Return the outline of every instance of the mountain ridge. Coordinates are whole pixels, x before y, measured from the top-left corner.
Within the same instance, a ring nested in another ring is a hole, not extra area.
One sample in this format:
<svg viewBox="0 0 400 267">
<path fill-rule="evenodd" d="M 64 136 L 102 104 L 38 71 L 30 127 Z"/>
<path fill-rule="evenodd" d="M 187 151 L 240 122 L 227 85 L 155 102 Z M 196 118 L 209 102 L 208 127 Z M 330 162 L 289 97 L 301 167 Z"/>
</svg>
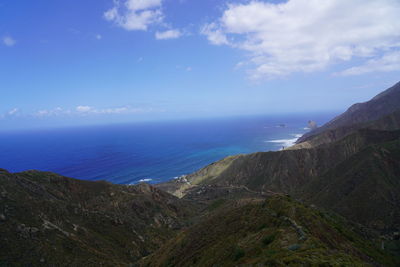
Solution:
<svg viewBox="0 0 400 267">
<path fill-rule="evenodd" d="M 27 265 L 70 265 L 80 266 L 90 263 L 94 263 L 118 266 L 126 266 L 131 262 L 149 254 L 174 235 L 175 230 L 183 227 L 187 218 L 192 216 L 198 208 L 195 204 L 180 200 L 173 196 L 146 184 L 131 186 L 116 185 L 103 181 L 95 182 L 72 179 L 47 172 L 30 171 L 13 174 L 1 169 L 0 174 L 0 263 L 7 266 L 16 264 Z"/>
<path fill-rule="evenodd" d="M 301 143 L 311 139 L 324 131 L 341 127 L 342 126 L 358 124 L 364 123 L 376 120 L 386 115 L 388 115 L 400 109 L 399 105 L 400 101 L 400 81 L 388 89 L 380 93 L 367 102 L 354 104 L 348 110 L 341 114 L 322 126 L 315 129 L 305 134 L 298 139 L 296 143 Z"/>
</svg>

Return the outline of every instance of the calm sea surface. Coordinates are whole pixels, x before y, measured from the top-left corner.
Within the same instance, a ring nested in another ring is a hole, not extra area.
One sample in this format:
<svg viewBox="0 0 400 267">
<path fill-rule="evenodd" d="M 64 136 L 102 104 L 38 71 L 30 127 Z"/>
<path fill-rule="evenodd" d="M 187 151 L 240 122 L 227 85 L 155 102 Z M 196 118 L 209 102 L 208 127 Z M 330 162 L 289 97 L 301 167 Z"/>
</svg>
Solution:
<svg viewBox="0 0 400 267">
<path fill-rule="evenodd" d="M 300 135 L 306 132 L 307 122 L 310 118 L 321 124 L 333 118 L 333 114 L 304 114 L 293 116 L 261 116 L 184 121 L 140 123 L 120 125 L 98 126 L 44 130 L 37 130 L 14 132 L 0 132 L 0 167 L 13 172 L 17 172 L 32 169 L 55 172 L 67 176 L 81 179 L 94 180 L 107 180 L 111 182 L 122 184 L 136 183 L 140 181 L 147 181 L 153 183 L 164 181 L 193 172 L 211 163 L 230 155 L 263 151 L 279 150 L 284 146 L 288 146 Z"/>
</svg>

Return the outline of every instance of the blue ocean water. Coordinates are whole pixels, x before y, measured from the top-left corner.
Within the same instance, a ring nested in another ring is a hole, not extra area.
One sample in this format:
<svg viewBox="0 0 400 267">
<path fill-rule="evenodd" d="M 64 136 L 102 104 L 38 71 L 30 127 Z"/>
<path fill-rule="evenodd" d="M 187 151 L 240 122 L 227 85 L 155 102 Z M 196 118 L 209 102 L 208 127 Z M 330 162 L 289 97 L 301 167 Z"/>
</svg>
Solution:
<svg viewBox="0 0 400 267">
<path fill-rule="evenodd" d="M 180 121 L 137 123 L 132 124 L 67 128 L 13 132 L 0 132 L 0 167 L 13 172 L 18 172 L 32 169 L 55 172 L 70 177 L 89 180 L 106 180 L 114 183 L 127 184 L 145 181 L 156 183 L 172 179 L 181 175 L 191 173 L 211 163 L 230 155 L 263 151 L 278 150 L 288 145 L 300 135 L 306 132 L 307 120 L 312 119 L 321 124 L 332 118 L 332 114 L 302 114 L 294 116 L 260 116 Z"/>
</svg>

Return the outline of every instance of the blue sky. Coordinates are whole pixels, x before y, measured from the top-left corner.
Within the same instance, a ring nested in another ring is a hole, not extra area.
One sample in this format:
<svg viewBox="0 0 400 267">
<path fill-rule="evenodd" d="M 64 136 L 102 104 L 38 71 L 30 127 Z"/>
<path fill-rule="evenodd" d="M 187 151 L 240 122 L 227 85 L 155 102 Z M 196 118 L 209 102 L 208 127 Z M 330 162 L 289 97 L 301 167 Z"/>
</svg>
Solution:
<svg viewBox="0 0 400 267">
<path fill-rule="evenodd" d="M 14 0 L 0 0 L 0 129 L 60 126 L 67 125 L 241 115 L 309 112 L 342 111 L 353 103 L 367 100 L 379 92 L 400 80 L 400 3 L 396 0 L 331 0 L 323 2 L 315 0 L 266 1 L 214 0 L 68 0 Z"/>
</svg>

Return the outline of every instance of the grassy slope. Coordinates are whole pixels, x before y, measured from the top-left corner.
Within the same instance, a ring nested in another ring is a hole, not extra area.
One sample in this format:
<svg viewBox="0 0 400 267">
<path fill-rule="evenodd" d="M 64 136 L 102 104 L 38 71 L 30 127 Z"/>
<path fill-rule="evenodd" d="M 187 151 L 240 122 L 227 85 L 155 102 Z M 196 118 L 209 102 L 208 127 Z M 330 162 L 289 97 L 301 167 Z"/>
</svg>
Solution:
<svg viewBox="0 0 400 267">
<path fill-rule="evenodd" d="M 312 149 L 258 153 L 243 156 L 235 160 L 228 168 L 213 179 L 200 184 L 206 188 L 211 185 L 226 188 L 242 187 L 252 191 L 267 193 L 271 191 L 291 194 L 297 197 L 336 211 L 350 219 L 381 230 L 385 228 L 399 229 L 399 223 L 400 202 L 397 196 L 400 195 L 400 171 L 398 166 L 400 166 L 398 147 L 400 132 L 396 131 L 392 132 L 371 130 L 360 130 L 332 144 L 325 145 Z M 202 192 L 195 188 L 191 192 L 187 192 L 187 197 Z M 382 225 L 378 225 L 379 221 Z"/>
<path fill-rule="evenodd" d="M 300 197 L 321 206 L 340 213 L 350 219 L 361 223 L 372 228 L 382 230 L 382 232 L 393 231 L 400 228 L 400 139 L 392 141 L 368 146 L 334 168 L 325 173 L 323 176 L 315 178 L 306 185 Z"/>
<path fill-rule="evenodd" d="M 93 266 L 101 264 L 108 266 L 124 266 L 152 252 L 168 239 L 174 236 L 176 231 L 182 227 L 184 220 L 196 212 L 197 207 L 147 185 L 129 186 L 121 186 L 103 182 L 95 182 L 83 181 L 62 177 L 54 174 L 33 171 L 16 174 L 0 171 L 0 265 L 12 264 L 31 265 Z"/>
<path fill-rule="evenodd" d="M 258 200 L 243 202 L 230 202 L 219 207 L 214 214 L 207 217 L 201 222 L 182 232 L 175 238 L 171 240 L 158 251 L 141 261 L 141 266 L 219 266 L 254 265 L 259 264 L 269 266 L 363 266 L 374 265 L 378 262 L 387 266 L 395 266 L 393 258 L 378 250 L 373 244 L 351 231 L 343 219 L 329 215 L 308 207 L 285 196 L 272 196 L 263 201 Z"/>
</svg>

